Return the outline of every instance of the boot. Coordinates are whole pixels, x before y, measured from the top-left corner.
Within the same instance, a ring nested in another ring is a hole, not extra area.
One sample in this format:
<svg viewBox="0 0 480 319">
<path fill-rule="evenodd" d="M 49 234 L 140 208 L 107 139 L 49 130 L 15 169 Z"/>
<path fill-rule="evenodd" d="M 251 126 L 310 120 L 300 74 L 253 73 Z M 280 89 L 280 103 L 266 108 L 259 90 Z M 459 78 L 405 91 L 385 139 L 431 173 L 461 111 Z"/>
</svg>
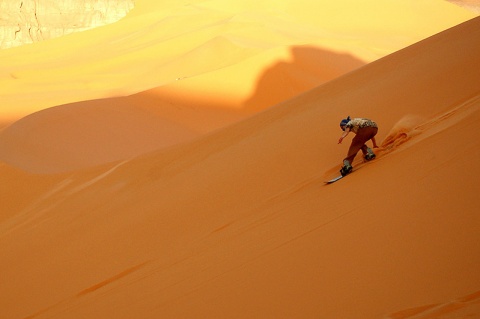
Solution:
<svg viewBox="0 0 480 319">
<path fill-rule="evenodd" d="M 364 157 L 366 161 L 369 161 L 375 159 L 376 156 L 372 150 L 373 149 L 367 148 L 367 153 Z"/>
<path fill-rule="evenodd" d="M 345 176 L 351 172 L 353 168 L 349 162 L 348 160 L 344 160 L 343 163 L 344 164 L 340 171 L 341 175 L 344 176 Z"/>
</svg>

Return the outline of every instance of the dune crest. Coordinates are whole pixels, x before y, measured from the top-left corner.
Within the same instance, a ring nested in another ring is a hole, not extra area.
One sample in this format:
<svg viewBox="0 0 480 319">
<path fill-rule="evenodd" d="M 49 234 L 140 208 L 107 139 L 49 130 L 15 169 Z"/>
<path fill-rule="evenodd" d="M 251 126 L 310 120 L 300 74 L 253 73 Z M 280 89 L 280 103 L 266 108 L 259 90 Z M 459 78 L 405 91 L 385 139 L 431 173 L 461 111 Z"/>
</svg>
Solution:
<svg viewBox="0 0 480 319">
<path fill-rule="evenodd" d="M 236 101 L 248 99 L 256 80 L 265 69 L 283 59 L 290 47 L 306 45 L 330 52 L 348 54 L 361 61 L 370 62 L 475 16 L 475 14 L 441 0 L 389 2 L 364 1 L 360 7 L 357 2 L 307 1 L 283 1 L 276 3 L 260 1 L 229 1 L 191 1 L 187 4 L 169 1 L 136 0 L 134 9 L 123 19 L 113 24 L 35 44 L 0 51 L 1 85 L 0 123 L 11 123 L 27 115 L 49 107 L 81 101 L 129 95 L 162 86 L 171 86 L 173 90 L 200 92 L 205 89 L 221 96 L 232 96 Z M 292 89 L 290 98 L 302 92 Z M 321 83 L 314 81 L 309 88 Z M 184 79 L 193 79 L 184 84 Z"/>
<path fill-rule="evenodd" d="M 369 14 L 353 16 L 341 3 L 284 2 L 271 6 L 261 2 L 236 4 L 215 1 L 192 3 L 186 7 L 167 2 L 160 4 L 138 1 L 134 10 L 124 19 L 112 25 L 26 48 L 0 51 L 1 61 L 7 61 L 1 87 L 0 125 L 14 124 L 0 132 L 0 160 L 29 172 L 42 173 L 63 172 L 130 158 L 161 148 L 188 141 L 246 118 L 356 69 L 384 55 L 474 15 L 452 5 L 433 1 L 421 2 L 415 12 L 405 11 L 406 2 L 391 4 L 368 1 L 359 9 Z M 58 118 L 75 118 L 69 123 L 62 123 Z M 348 29 L 342 21 L 346 18 L 351 22 Z M 428 19 L 418 14 L 429 10 Z M 383 18 L 378 20 L 370 16 L 373 12 Z M 311 16 L 313 8 L 321 18 Z M 433 12 L 437 12 L 443 19 L 435 19 Z"/>
<path fill-rule="evenodd" d="M 364 66 L 248 118 L 186 142 L 116 162 L 55 174 L 32 174 L 6 164 L 0 164 L 0 200 L 9 207 L 0 222 L 0 254 L 5 262 L 0 263 L 2 315 L 8 318 L 227 318 L 374 318 L 419 316 L 449 319 L 465 314 L 480 317 L 477 306 L 480 277 L 478 198 L 479 166 L 471 163 L 479 154 L 478 124 L 480 120 L 480 18 L 475 18 Z M 338 145 L 339 120 L 347 115 L 371 117 L 380 125 L 378 139 L 389 152 L 336 184 L 324 186 L 322 173 L 341 163 L 349 145 Z M 45 112 L 35 114 L 41 119 Z"/>
</svg>

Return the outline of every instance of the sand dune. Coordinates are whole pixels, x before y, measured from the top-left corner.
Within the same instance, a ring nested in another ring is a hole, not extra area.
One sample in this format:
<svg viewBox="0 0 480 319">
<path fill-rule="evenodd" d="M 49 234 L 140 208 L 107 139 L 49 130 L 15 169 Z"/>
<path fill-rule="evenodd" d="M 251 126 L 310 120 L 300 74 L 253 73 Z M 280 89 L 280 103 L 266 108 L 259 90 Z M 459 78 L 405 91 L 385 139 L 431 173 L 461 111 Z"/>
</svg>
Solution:
<svg viewBox="0 0 480 319">
<path fill-rule="evenodd" d="M 480 1 L 476 0 L 449 0 L 449 2 L 453 3 L 460 6 L 472 11 L 478 14 L 480 13 Z"/>
<path fill-rule="evenodd" d="M 134 10 L 124 19 L 112 25 L 29 46 L 0 51 L 0 61 L 5 61 L 1 90 L 0 123 L 4 127 L 20 119 L 0 135 L 0 160 L 30 172 L 45 173 L 69 171 L 118 160 L 123 160 L 163 147 L 190 140 L 200 135 L 231 124 L 351 71 L 376 59 L 469 18 L 474 15 L 451 4 L 434 1 L 425 1 L 412 7 L 408 2 L 385 4 L 370 0 L 353 10 L 340 3 L 284 1 L 273 7 L 257 1 L 226 5 L 220 1 L 199 1 L 189 6 L 180 6 L 170 3 L 154 4 L 138 1 Z M 59 118 L 72 118 L 72 121 L 59 121 Z"/>
<path fill-rule="evenodd" d="M 297 92 L 305 91 L 316 84 L 324 82 L 363 65 L 361 61 L 355 59 L 348 55 L 339 55 L 308 47 L 295 47 L 291 49 L 294 58 L 292 62 L 281 62 L 266 70 L 258 82 L 256 90 L 242 105 L 228 107 L 229 104 L 220 102 L 220 98 L 214 90 L 207 94 L 189 89 L 188 85 L 194 85 L 198 90 L 201 86 L 200 81 L 206 81 L 205 77 L 191 81 L 185 81 L 187 85 L 168 85 L 125 97 L 121 97 L 80 102 L 50 108 L 23 118 L 4 130 L 0 137 L 1 160 L 5 162 L 28 171 L 38 173 L 50 173 L 68 171 L 114 161 L 128 159 L 137 155 L 190 140 L 207 133 L 236 122 L 260 111 L 267 105 L 287 99 Z M 322 62 L 316 63 L 315 58 L 321 58 Z M 278 88 L 286 88 L 277 93 Z M 225 95 L 224 100 L 228 101 L 229 97 Z M 183 92 L 190 92 L 186 96 Z"/>
<path fill-rule="evenodd" d="M 34 112 L 53 106 L 86 100 L 127 95 L 166 85 L 173 91 L 210 92 L 210 102 L 238 107 L 253 94 L 256 82 L 264 70 L 281 61 L 290 60 L 290 47 L 307 45 L 342 55 L 348 54 L 361 61 L 369 62 L 473 17 L 472 13 L 441 0 L 392 2 L 364 1 L 360 7 L 356 1 L 339 3 L 330 1 L 284 1 L 274 4 L 262 1 L 232 1 L 227 4 L 222 1 L 189 1 L 188 5 L 179 4 L 175 1 L 143 1 L 135 1 L 135 7 L 122 21 L 99 28 L 25 46 L 0 51 L 1 85 L 0 124 L 5 125 Z M 291 91 L 290 98 L 301 92 L 286 85 L 278 91 Z M 279 99 L 272 99 L 264 108 L 276 104 Z M 317 79 L 309 88 L 323 83 Z M 191 100 L 197 100 L 194 94 Z"/>
<path fill-rule="evenodd" d="M 178 95 L 178 103 L 159 102 L 167 93 L 162 85 L 130 96 L 66 104 L 29 115 L 0 132 L 4 162 L 0 163 L 0 247 L 2 283 L 0 287 L 0 314 L 6 318 L 397 318 L 480 318 L 479 299 L 480 286 L 478 241 L 480 226 L 477 203 L 480 168 L 475 164 L 480 150 L 477 125 L 480 120 L 480 18 L 475 18 L 361 67 L 358 56 L 321 51 L 324 56 L 353 65 L 353 71 L 279 103 L 263 111 L 252 105 L 218 104 L 215 96 L 208 107 L 209 86 L 201 87 L 200 77 L 177 81 L 180 86 L 168 91 Z M 337 145 L 340 119 L 346 115 L 371 117 L 380 124 L 378 158 L 338 183 L 324 186 L 325 174 L 336 171 L 349 145 Z M 298 64 L 274 64 L 257 86 L 260 92 L 273 92 L 279 75 L 305 90 L 320 77 L 310 66 L 318 51 L 301 45 Z M 145 18 L 149 10 L 167 10 L 170 2 L 153 3 L 139 2 L 130 19 Z M 221 7 L 219 2 L 196 2 L 202 10 L 213 6 L 223 13 L 252 8 L 247 1 Z M 205 97 L 200 105 L 189 105 L 189 99 L 203 90 L 184 96 L 176 88 L 204 88 Z M 257 65 L 269 55 L 263 52 L 243 61 Z M 221 73 L 247 65 L 237 62 L 217 70 Z M 285 13 L 301 9 L 285 1 Z M 257 93 L 258 101 L 265 103 L 267 93 Z M 443 2 L 438 8 L 456 8 Z M 64 91 L 66 97 L 73 98 L 75 94 Z M 107 144 L 122 138 L 124 143 Z M 161 122 L 163 133 L 155 128 Z M 156 140 L 141 139 L 152 135 Z"/>
</svg>

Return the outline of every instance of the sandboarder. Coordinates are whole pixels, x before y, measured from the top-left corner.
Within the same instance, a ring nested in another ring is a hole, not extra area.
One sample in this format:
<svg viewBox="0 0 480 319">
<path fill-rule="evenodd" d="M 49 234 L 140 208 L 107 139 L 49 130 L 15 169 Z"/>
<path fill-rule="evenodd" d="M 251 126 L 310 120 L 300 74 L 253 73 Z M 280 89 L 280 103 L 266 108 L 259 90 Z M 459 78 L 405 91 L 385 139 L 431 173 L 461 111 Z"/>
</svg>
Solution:
<svg viewBox="0 0 480 319">
<path fill-rule="evenodd" d="M 348 151 L 347 156 L 343 161 L 343 165 L 340 171 L 341 175 L 344 176 L 348 174 L 352 171 L 352 163 L 359 150 L 362 150 L 362 152 L 366 161 L 373 160 L 375 156 L 374 152 L 365 144 L 367 141 L 372 140 L 374 149 L 379 147 L 376 143 L 375 136 L 377 134 L 378 128 L 377 124 L 372 120 L 364 118 L 357 118 L 351 119 L 349 115 L 346 119 L 342 119 L 340 123 L 341 128 L 344 132 L 339 139 L 338 143 L 341 144 L 343 140 L 350 132 L 354 132 L 356 135 L 353 139 Z"/>
</svg>

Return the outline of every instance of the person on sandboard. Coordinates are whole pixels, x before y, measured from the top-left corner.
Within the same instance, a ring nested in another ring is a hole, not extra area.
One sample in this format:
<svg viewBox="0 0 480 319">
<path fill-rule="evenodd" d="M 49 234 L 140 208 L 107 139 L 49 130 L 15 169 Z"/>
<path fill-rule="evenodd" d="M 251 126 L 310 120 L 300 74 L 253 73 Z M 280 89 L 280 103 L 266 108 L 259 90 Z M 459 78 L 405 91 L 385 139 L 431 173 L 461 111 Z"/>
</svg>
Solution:
<svg viewBox="0 0 480 319">
<path fill-rule="evenodd" d="M 374 152 L 365 144 L 367 141 L 372 140 L 374 148 L 378 148 L 375 137 L 378 131 L 378 126 L 374 121 L 364 118 L 357 118 L 351 119 L 349 115 L 346 119 L 341 119 L 340 126 L 344 132 L 339 139 L 338 144 L 341 144 L 344 138 L 351 132 L 355 133 L 356 135 L 353 139 L 348 151 L 347 156 L 343 161 L 343 165 L 340 171 L 341 175 L 344 176 L 350 173 L 353 169 L 352 165 L 353 161 L 359 150 L 361 150 L 366 161 L 373 160 L 375 156 Z"/>
</svg>

